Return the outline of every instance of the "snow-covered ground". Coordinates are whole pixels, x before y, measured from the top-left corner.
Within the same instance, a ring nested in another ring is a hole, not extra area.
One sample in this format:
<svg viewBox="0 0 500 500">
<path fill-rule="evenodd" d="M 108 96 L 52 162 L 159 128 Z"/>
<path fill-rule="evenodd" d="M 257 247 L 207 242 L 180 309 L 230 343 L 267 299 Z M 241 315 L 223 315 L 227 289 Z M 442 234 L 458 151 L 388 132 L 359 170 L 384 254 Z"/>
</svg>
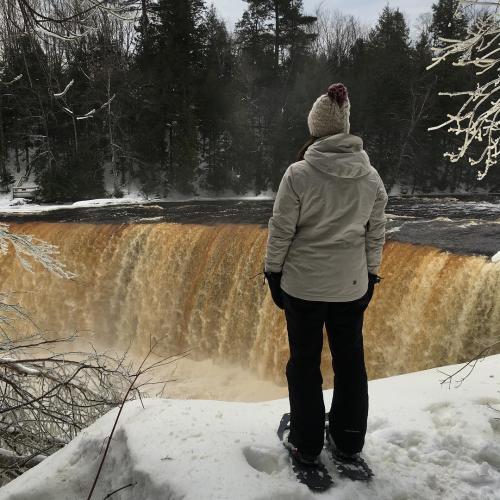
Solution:
<svg viewBox="0 0 500 500">
<path fill-rule="evenodd" d="M 124 197 L 120 198 L 110 197 L 106 198 L 81 201 L 73 203 L 55 204 L 46 204 L 32 203 L 31 200 L 17 199 L 12 199 L 12 187 L 17 185 L 20 180 L 25 174 L 24 167 L 18 173 L 15 164 L 14 151 L 10 150 L 7 161 L 7 169 L 15 179 L 8 193 L 0 192 L 0 213 L 35 213 L 61 209 L 131 204 L 140 204 L 155 201 L 160 202 L 198 201 L 219 200 L 223 199 L 260 200 L 274 199 L 275 193 L 270 189 L 256 196 L 251 192 L 237 196 L 232 190 L 225 190 L 217 196 L 212 195 L 209 191 L 203 189 L 195 182 L 193 186 L 198 194 L 197 196 L 188 196 L 172 191 L 167 198 L 146 197 L 136 181 L 131 181 L 127 188 L 123 189 Z M 106 193 L 113 193 L 115 179 L 110 165 L 106 164 L 104 171 L 104 185 Z M 32 171 L 28 181 L 23 182 L 23 187 L 36 186 L 35 175 Z"/>
<path fill-rule="evenodd" d="M 121 418 L 94 498 L 99 499 L 124 486 L 131 485 L 111 497 L 115 499 L 152 500 L 234 500 L 303 500 L 315 498 L 358 500 L 500 499 L 500 415 L 494 408 L 500 409 L 500 356 L 492 356 L 479 364 L 467 380 L 458 389 L 440 386 L 441 373 L 436 369 L 370 382 L 370 417 L 365 454 L 377 477 L 368 485 L 339 478 L 328 463 L 337 485 L 327 493 L 315 495 L 294 480 L 285 452 L 275 433 L 281 414 L 289 409 L 287 399 L 260 403 L 234 403 L 194 400 L 145 400 L 145 409 L 137 402 L 128 403 Z M 109 433 L 117 413 L 115 409 L 84 431 L 66 447 L 0 490 L 0 498 L 12 500 L 73 500 L 86 498 L 96 470 L 106 437 Z M 329 403 L 332 391 L 325 391 L 325 400 Z"/>
<path fill-rule="evenodd" d="M 12 192 L 4 193 L 0 193 L 0 213 L 33 213 L 44 212 L 63 209 L 94 207 L 101 207 L 117 205 L 124 205 L 139 204 L 155 202 L 205 201 L 214 200 L 220 201 L 224 199 L 229 200 L 267 200 L 274 199 L 275 195 L 272 190 L 268 190 L 256 196 L 251 192 L 241 195 L 236 195 L 231 190 L 227 190 L 215 196 L 201 189 L 197 188 L 198 196 L 187 196 L 179 193 L 173 192 L 166 198 L 147 197 L 141 192 L 140 188 L 133 183 L 127 193 L 121 198 L 110 197 L 106 198 L 80 201 L 72 203 L 57 204 L 45 203 L 35 203 L 30 200 L 12 198 Z M 106 190 L 109 194 L 113 192 L 113 178 L 109 171 L 109 168 L 105 168 L 105 182 Z M 15 180 L 13 185 L 17 185 L 17 183 L 24 173 L 24 171 L 18 173 L 13 166 L 11 157 L 11 166 L 9 170 L 12 174 Z M 24 186 L 35 185 L 33 179 L 33 174 L 30 182 L 24 183 Z"/>
</svg>

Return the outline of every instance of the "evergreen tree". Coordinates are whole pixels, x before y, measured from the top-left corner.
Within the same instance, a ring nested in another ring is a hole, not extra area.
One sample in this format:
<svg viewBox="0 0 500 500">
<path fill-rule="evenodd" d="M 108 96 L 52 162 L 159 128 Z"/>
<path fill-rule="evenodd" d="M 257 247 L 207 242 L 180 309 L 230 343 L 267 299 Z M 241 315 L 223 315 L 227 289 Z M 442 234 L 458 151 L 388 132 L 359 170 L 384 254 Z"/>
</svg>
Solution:
<svg viewBox="0 0 500 500">
<path fill-rule="evenodd" d="M 467 18 L 459 0 L 438 0 L 438 2 L 432 5 L 433 18 L 432 23 L 431 30 L 433 46 L 437 47 L 442 46 L 441 38 L 454 39 L 457 37 L 462 37 L 466 34 L 468 22 Z"/>
<path fill-rule="evenodd" d="M 225 25 L 218 17 L 213 5 L 208 11 L 203 25 L 204 35 L 202 62 L 204 81 L 200 82 L 200 86 L 197 92 L 198 110 L 198 117 L 200 121 L 200 132 L 202 139 L 202 155 L 203 167 L 199 173 L 201 185 L 207 189 L 218 192 L 230 187 L 231 179 L 229 165 L 229 159 L 231 144 L 231 139 L 228 129 L 230 113 L 234 98 L 233 72 L 234 66 L 234 60 L 231 41 Z"/>
<path fill-rule="evenodd" d="M 166 195 L 171 189 L 190 194 L 200 189 L 221 193 L 229 188 L 238 193 L 276 189 L 284 172 L 308 136 L 306 117 L 312 103 L 333 82 L 346 82 L 352 103 L 351 131 L 362 136 L 374 164 L 389 186 L 398 183 L 410 190 L 452 189 L 475 186 L 473 169 L 448 162 L 442 154 L 457 149 L 459 139 L 443 130 L 429 132 L 428 128 L 440 124 L 448 113 L 456 111 L 457 101 L 437 94 L 474 88 L 471 69 L 455 69 L 443 64 L 427 72 L 432 60 L 431 47 L 441 47 L 443 38 L 463 38 L 470 18 L 455 15 L 459 0 L 436 0 L 431 17 L 413 43 L 400 10 L 385 7 L 375 27 L 367 33 L 356 20 L 338 13 L 318 13 L 318 21 L 304 14 L 302 0 L 246 0 L 246 9 L 232 36 L 213 7 L 206 9 L 203 0 L 141 0 L 134 41 L 130 27 L 102 11 L 87 20 L 95 29 L 80 37 L 70 23 L 50 25 L 56 34 L 76 33 L 71 42 L 25 31 L 22 17 L 16 20 L 0 8 L 0 159 L 0 189 L 12 181 L 10 169 L 35 172 L 47 200 L 73 200 L 104 195 L 104 167 L 113 175 L 109 191 L 119 197 L 128 177 L 137 180 L 145 194 Z M 494 171 L 484 182 L 494 185 Z"/>
<path fill-rule="evenodd" d="M 436 162 L 437 150 L 433 143 L 433 136 L 427 131 L 432 124 L 430 120 L 430 114 L 435 103 L 437 90 L 436 85 L 436 77 L 426 69 L 432 60 L 431 39 L 429 31 L 424 28 L 419 35 L 412 53 L 412 67 L 410 111 L 410 122 L 413 127 L 412 134 L 408 142 L 408 155 L 404 158 L 405 163 L 400 170 L 400 176 L 403 177 L 403 181 L 413 193 L 417 190 L 430 190 L 434 176 L 434 166 Z"/>
<path fill-rule="evenodd" d="M 242 62 L 242 69 L 247 101 L 254 109 L 251 127 L 255 144 L 263 163 L 255 172 L 255 189 L 257 193 L 268 187 L 276 189 L 284 171 L 292 159 L 289 134 L 290 122 L 296 120 L 289 105 L 289 95 L 294 87 L 300 65 L 305 63 L 309 47 L 316 35 L 309 34 L 309 27 L 315 22 L 315 18 L 303 14 L 302 0 L 247 0 L 248 7 L 237 27 L 237 40 L 241 50 Z"/>
<path fill-rule="evenodd" d="M 401 12 L 386 6 L 380 15 L 377 25 L 371 31 L 367 42 L 358 44 L 355 48 L 357 52 L 353 62 L 358 78 L 363 75 L 363 81 L 358 83 L 357 90 L 365 95 L 364 100 L 359 103 L 354 95 L 354 107 L 358 106 L 356 126 L 362 131 L 374 163 L 381 173 L 389 186 L 395 183 L 398 175 L 397 168 L 402 151 L 401 146 L 407 124 L 406 120 L 410 114 L 410 97 L 409 93 L 411 68 L 411 50 L 409 38 L 409 29 Z"/>
<path fill-rule="evenodd" d="M 49 102 L 46 90 L 47 75 L 46 70 L 48 62 L 37 40 L 30 36 L 16 33 L 3 48 L 2 59 L 2 81 L 10 81 L 22 75 L 15 83 L 9 86 L 9 91 L 5 92 L 5 88 L 1 89 L 2 94 L 1 103 L 3 128 L 2 132 L 4 148 L 2 152 L 4 169 L 2 173 L 3 181 L 11 182 L 11 176 L 4 165 L 8 157 L 9 149 L 14 149 L 16 170 L 26 175 L 46 162 L 49 138 L 48 129 L 48 115 Z"/>
<path fill-rule="evenodd" d="M 142 27 L 140 47 L 142 51 L 138 57 L 138 67 L 145 72 L 142 100 L 146 105 L 143 110 L 146 120 L 153 128 L 146 148 L 139 146 L 139 152 L 144 153 L 147 159 L 160 162 L 163 172 L 165 191 L 170 187 L 189 194 L 194 190 L 191 184 L 198 161 L 197 108 L 198 101 L 196 91 L 202 78 L 203 18 L 205 8 L 203 0 L 187 0 L 180 2 L 173 0 L 159 0 L 159 3 L 149 5 L 148 23 L 143 23 Z"/>
</svg>

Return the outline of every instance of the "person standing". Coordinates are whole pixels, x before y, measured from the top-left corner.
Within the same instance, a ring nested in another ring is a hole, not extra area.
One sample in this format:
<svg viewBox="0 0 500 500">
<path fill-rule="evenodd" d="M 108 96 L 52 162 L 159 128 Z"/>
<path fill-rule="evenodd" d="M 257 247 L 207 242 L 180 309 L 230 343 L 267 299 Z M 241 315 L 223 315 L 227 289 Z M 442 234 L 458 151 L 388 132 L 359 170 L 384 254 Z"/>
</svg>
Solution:
<svg viewBox="0 0 500 500">
<path fill-rule="evenodd" d="M 320 365 L 323 340 L 323 326 L 326 325 L 334 372 L 334 393 L 329 416 L 328 443 L 342 458 L 358 457 L 364 446 L 368 412 L 368 383 L 364 359 L 363 336 L 363 317 L 378 282 L 385 236 L 387 194 L 380 176 L 371 164 L 360 137 L 350 134 L 350 101 L 345 85 L 338 83 L 330 86 L 327 93 L 317 98 L 307 118 L 311 138 L 300 153 L 298 161 L 287 168 L 280 183 L 269 222 L 264 271 L 275 304 L 285 312 L 290 352 L 290 357 L 286 367 L 290 405 L 290 430 L 283 443 L 304 463 L 315 463 L 324 445 L 325 413 Z"/>
</svg>

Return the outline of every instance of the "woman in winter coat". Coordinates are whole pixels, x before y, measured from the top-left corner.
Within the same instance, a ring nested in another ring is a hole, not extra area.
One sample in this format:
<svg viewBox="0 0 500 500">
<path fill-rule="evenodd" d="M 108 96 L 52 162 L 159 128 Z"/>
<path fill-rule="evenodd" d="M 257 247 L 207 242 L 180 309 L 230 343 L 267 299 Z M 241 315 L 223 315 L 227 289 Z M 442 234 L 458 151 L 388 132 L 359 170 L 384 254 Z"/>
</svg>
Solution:
<svg viewBox="0 0 500 500">
<path fill-rule="evenodd" d="M 385 236 L 387 194 L 379 174 L 371 165 L 361 138 L 350 134 L 350 103 L 347 90 L 343 84 L 334 84 L 314 104 L 307 119 L 311 138 L 297 161 L 286 170 L 279 187 L 270 220 L 264 271 L 275 303 L 285 311 L 289 341 L 290 357 L 286 369 L 289 392 L 291 420 L 289 433 L 284 442 L 302 462 L 315 462 L 324 445 L 325 413 L 320 366 L 323 338 L 323 324 L 326 328 L 334 367 L 334 394 L 329 416 L 328 444 L 341 456 L 348 458 L 358 456 L 364 445 L 368 411 L 368 388 L 364 357 L 362 329 L 364 312 L 370 302 L 378 276 Z"/>
</svg>

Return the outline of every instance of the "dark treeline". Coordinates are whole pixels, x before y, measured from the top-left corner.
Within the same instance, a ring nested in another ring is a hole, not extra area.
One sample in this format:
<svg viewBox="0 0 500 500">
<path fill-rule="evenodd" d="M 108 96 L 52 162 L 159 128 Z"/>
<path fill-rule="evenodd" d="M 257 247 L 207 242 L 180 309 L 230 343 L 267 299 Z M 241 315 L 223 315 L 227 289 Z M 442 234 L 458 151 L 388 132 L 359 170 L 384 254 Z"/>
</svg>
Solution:
<svg viewBox="0 0 500 500">
<path fill-rule="evenodd" d="M 302 0 L 247 0 L 247 9 L 231 33 L 214 9 L 201 0 L 140 0 L 136 22 L 128 22 L 102 11 L 93 14 L 94 29 L 69 41 L 23 29 L 23 18 L 14 23 L 8 1 L 0 10 L 0 181 L 4 187 L 12 185 L 12 170 L 29 171 L 42 188 L 43 197 L 50 202 L 123 194 L 132 183 L 147 195 L 167 196 L 174 192 L 190 195 L 202 192 L 260 193 L 278 186 L 283 173 L 308 137 L 306 118 L 313 101 L 333 82 L 342 81 L 348 86 L 352 103 L 351 132 L 361 136 L 374 166 L 380 171 L 389 189 L 397 186 L 408 192 L 450 191 L 481 188 L 500 189 L 500 176 L 496 169 L 481 183 L 476 182 L 476 172 L 467 162 L 450 164 L 442 154 L 459 146 L 456 139 L 444 130 L 428 132 L 428 127 L 439 125 L 461 102 L 437 94 L 441 91 L 460 90 L 470 87 L 473 75 L 466 70 L 441 65 L 427 72 L 432 56 L 431 47 L 439 45 L 439 37 L 461 38 L 473 19 L 465 13 L 461 19 L 454 16 L 458 0 L 438 0 L 430 16 L 421 18 L 419 32 L 411 39 L 406 19 L 398 9 L 384 8 L 375 27 L 367 28 L 351 16 L 324 11 L 310 17 L 303 12 Z M 112 174 L 113 188 L 105 187 L 105 172 Z"/>
</svg>

